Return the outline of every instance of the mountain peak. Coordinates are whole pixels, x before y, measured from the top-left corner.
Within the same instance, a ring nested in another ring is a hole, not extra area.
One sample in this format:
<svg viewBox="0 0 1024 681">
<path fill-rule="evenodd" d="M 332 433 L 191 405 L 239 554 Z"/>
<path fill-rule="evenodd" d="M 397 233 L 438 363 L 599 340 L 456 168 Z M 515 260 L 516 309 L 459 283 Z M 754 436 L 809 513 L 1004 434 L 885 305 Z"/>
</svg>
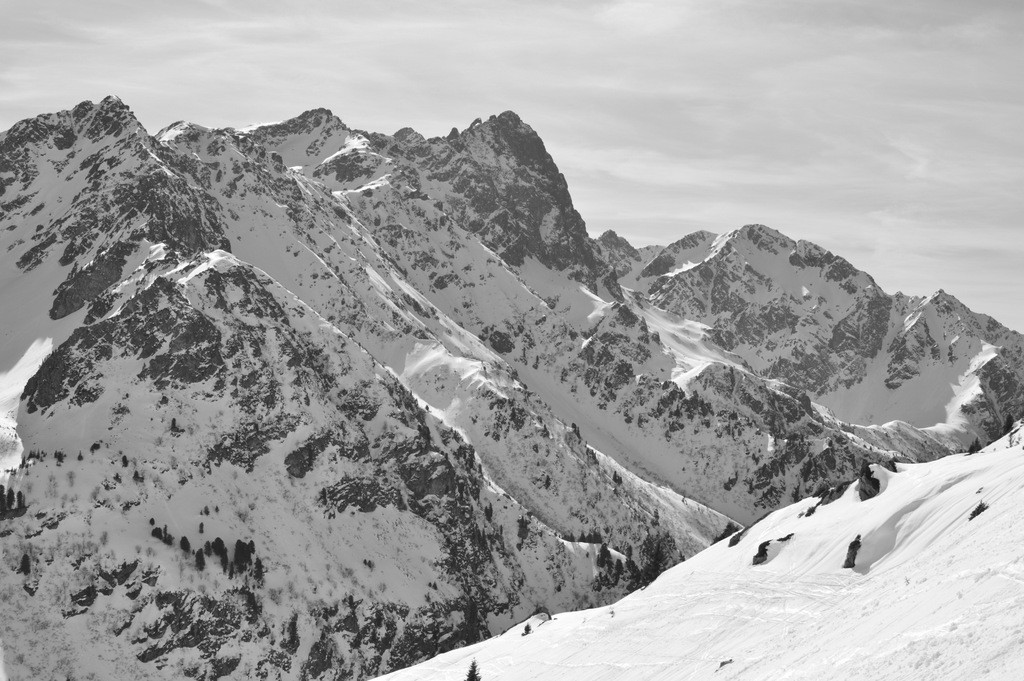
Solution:
<svg viewBox="0 0 1024 681">
<path fill-rule="evenodd" d="M 305 111 L 294 117 L 280 122 L 263 125 L 253 126 L 241 130 L 265 136 L 277 137 L 310 134 L 317 131 L 326 132 L 332 132 L 338 130 L 347 130 L 348 126 L 328 108 L 316 108 Z"/>
<path fill-rule="evenodd" d="M 930 304 L 941 307 L 946 307 L 958 311 L 967 310 L 966 306 L 955 296 L 940 288 L 925 300 L 925 304 Z"/>
<path fill-rule="evenodd" d="M 600 235 L 597 240 L 602 246 L 619 249 L 632 253 L 636 253 L 636 248 L 626 239 L 618 234 L 613 230 L 609 229 Z"/>
<path fill-rule="evenodd" d="M 540 138 L 530 125 L 523 121 L 521 117 L 513 111 L 507 110 L 499 114 L 491 115 L 487 119 L 476 118 L 460 135 L 488 133 L 504 137 L 512 134 L 532 136 L 538 139 Z"/>
<path fill-rule="evenodd" d="M 129 107 L 118 97 L 111 95 L 96 103 L 89 100 L 81 102 L 72 109 L 53 113 L 45 113 L 17 122 L 8 130 L 0 134 L 0 144 L 12 154 L 15 149 L 43 143 L 51 144 L 59 150 L 65 149 L 74 144 L 76 139 L 83 136 L 95 142 L 105 137 L 117 138 L 126 132 L 137 131 L 147 134 Z"/>
<path fill-rule="evenodd" d="M 492 119 L 500 121 L 507 124 L 516 125 L 522 125 L 524 124 L 520 116 L 512 110 L 507 110 L 495 116 L 492 116 Z"/>
<path fill-rule="evenodd" d="M 734 241 L 746 241 L 763 250 L 776 250 L 790 246 L 796 242 L 781 232 L 762 224 L 747 224 L 740 228 L 732 231 L 723 236 L 723 240 Z"/>
<path fill-rule="evenodd" d="M 90 100 L 85 100 L 72 109 L 72 114 L 77 120 L 81 120 L 90 115 L 102 116 L 111 119 L 121 119 L 128 118 L 135 119 L 134 113 L 120 98 L 114 95 L 108 95 L 97 103 L 95 103 Z"/>
<path fill-rule="evenodd" d="M 340 120 L 330 109 L 323 107 L 316 108 L 307 110 L 295 117 L 295 120 L 308 121 L 312 122 L 316 125 L 319 125 L 321 121 L 325 120 L 336 119 Z"/>
<path fill-rule="evenodd" d="M 699 230 L 694 232 L 690 233 L 665 247 L 665 250 L 677 251 L 692 248 L 701 244 L 708 244 L 719 236 L 706 230 Z"/>
<path fill-rule="evenodd" d="M 128 109 L 128 108 L 120 97 L 113 95 L 106 95 L 101 101 L 99 107 L 108 109 L 113 108 Z"/>
<path fill-rule="evenodd" d="M 408 126 L 400 129 L 394 133 L 393 137 L 400 142 L 417 144 L 425 141 L 425 137 L 413 128 Z"/>
</svg>

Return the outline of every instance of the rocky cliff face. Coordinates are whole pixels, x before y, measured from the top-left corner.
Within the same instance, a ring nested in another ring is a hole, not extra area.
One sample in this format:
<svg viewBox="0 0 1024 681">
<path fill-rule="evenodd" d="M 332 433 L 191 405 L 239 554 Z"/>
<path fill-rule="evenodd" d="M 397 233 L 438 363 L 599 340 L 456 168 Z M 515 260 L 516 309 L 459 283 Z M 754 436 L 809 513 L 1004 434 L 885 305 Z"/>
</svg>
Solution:
<svg viewBox="0 0 1024 681">
<path fill-rule="evenodd" d="M 540 609 L 564 610 L 611 602 L 629 589 L 652 536 L 673 540 L 672 562 L 705 548 L 731 518 L 745 524 L 788 502 L 856 475 L 866 462 L 932 459 L 1001 427 L 1005 414 L 1021 406 L 1020 337 L 942 294 L 923 301 L 887 295 L 842 258 L 760 226 L 719 237 L 700 231 L 663 248 L 635 248 L 612 232 L 591 240 L 560 173 L 537 134 L 510 111 L 432 140 L 406 128 L 391 136 L 354 130 L 323 108 L 274 125 L 235 131 L 179 122 L 150 137 L 122 102 L 112 98 L 19 123 L 0 137 L 0 303 L 5 314 L 0 366 L 18 394 L 16 426 L 27 456 L 2 483 L 27 498 L 28 509 L 0 510 L 3 557 L 0 590 L 24 619 L 0 621 L 4 659 L 13 677 L 363 678 L 499 632 Z M 960 382 L 941 429 L 920 430 L 921 418 L 874 428 L 841 420 L 850 414 L 904 418 L 912 397 L 950 377 Z"/>
</svg>

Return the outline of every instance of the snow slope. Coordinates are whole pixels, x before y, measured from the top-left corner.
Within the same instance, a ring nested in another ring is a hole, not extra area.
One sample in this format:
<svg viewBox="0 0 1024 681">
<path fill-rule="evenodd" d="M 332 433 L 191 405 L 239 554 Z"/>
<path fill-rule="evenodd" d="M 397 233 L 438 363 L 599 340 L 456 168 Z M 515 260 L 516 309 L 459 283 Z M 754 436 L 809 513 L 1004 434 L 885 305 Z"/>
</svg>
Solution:
<svg viewBox="0 0 1024 681">
<path fill-rule="evenodd" d="M 811 497 L 770 515 L 744 533 L 737 545 L 722 541 L 666 573 L 646 589 L 600 609 L 530 618 L 531 634 L 524 637 L 522 625 L 493 640 L 448 653 L 426 663 L 383 677 L 393 681 L 462 680 L 472 659 L 477 661 L 482 677 L 490 681 L 545 679 L 600 681 L 672 679 L 1018 679 L 1024 664 L 1024 557 L 1019 550 L 1024 543 L 1024 435 L 1019 426 L 1014 433 L 973 456 L 955 455 L 926 464 L 896 464 L 896 473 L 875 465 L 872 470 L 882 489 L 876 497 L 860 500 L 860 483 L 854 483 L 832 504 Z M 853 569 L 843 567 L 850 543 L 859 536 L 861 544 Z M 753 558 L 766 541 L 765 562 L 753 566 Z M 989 507 L 972 520 L 968 518 L 981 501 Z"/>
</svg>

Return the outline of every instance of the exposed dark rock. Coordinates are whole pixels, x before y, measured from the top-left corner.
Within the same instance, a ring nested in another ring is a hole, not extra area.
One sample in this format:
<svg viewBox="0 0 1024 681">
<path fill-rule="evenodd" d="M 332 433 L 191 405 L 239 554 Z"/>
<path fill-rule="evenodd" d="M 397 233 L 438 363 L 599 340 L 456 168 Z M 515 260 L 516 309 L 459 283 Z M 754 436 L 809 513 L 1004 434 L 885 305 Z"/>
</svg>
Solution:
<svg viewBox="0 0 1024 681">
<path fill-rule="evenodd" d="M 846 557 L 842 567 L 844 568 L 851 569 L 855 567 L 856 561 L 856 557 L 861 545 L 861 535 L 857 535 L 857 537 L 850 543 Z"/>
<path fill-rule="evenodd" d="M 862 464 L 858 480 L 859 484 L 858 487 L 859 495 L 861 502 L 874 497 L 880 492 L 880 483 L 874 476 L 866 460 Z"/>
<path fill-rule="evenodd" d="M 311 646 L 309 655 L 302 668 L 303 679 L 318 679 L 329 669 L 340 665 L 342 661 L 330 629 L 322 629 L 320 638 Z"/>
<path fill-rule="evenodd" d="M 323 453 L 327 447 L 334 443 L 331 434 L 326 433 L 311 438 L 290 453 L 285 458 L 285 465 L 288 472 L 293 477 L 302 478 L 312 469 L 317 457 Z"/>
<path fill-rule="evenodd" d="M 77 605 L 84 606 L 89 606 L 93 604 L 97 596 L 97 589 L 92 584 L 84 589 L 71 595 L 71 601 Z"/>
<path fill-rule="evenodd" d="M 771 540 L 760 543 L 757 551 L 752 560 L 752 565 L 759 565 L 765 563 L 768 557 L 768 549 L 771 543 Z"/>
<path fill-rule="evenodd" d="M 675 267 L 675 258 L 670 252 L 663 252 L 657 256 L 641 270 L 640 276 L 645 278 L 648 277 L 657 277 L 666 274 Z"/>
<path fill-rule="evenodd" d="M 829 504 L 841 498 L 851 483 L 848 480 L 835 486 L 825 486 L 813 495 L 822 498 L 818 506 Z"/>
</svg>

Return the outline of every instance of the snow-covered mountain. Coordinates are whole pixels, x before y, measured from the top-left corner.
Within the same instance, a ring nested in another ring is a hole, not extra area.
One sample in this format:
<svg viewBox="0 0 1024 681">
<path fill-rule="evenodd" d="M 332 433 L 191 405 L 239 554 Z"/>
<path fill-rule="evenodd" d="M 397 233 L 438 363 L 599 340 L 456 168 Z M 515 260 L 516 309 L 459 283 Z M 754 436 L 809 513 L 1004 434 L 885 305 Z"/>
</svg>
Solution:
<svg viewBox="0 0 1024 681">
<path fill-rule="evenodd" d="M 667 247 L 640 268 L 643 259 L 633 258 L 633 266 L 622 278 L 622 285 L 644 292 L 651 303 L 711 327 L 710 336 L 718 345 L 739 355 L 754 372 L 803 389 L 843 420 L 861 424 L 881 424 L 898 418 L 920 428 L 943 424 L 968 436 L 990 441 L 1004 433 L 1006 417 L 1019 415 L 1024 407 L 1024 338 L 989 317 L 975 313 L 943 290 L 925 298 L 885 294 L 871 277 L 843 259 L 809 242 L 795 240 L 762 225 L 750 225 L 717 238 L 707 232 L 694 233 Z"/>
<path fill-rule="evenodd" d="M 180 121 L 151 136 L 122 101 L 112 97 L 17 123 L 0 138 L 0 466 L 16 470 L 1 481 L 28 505 L 0 512 L 1 588 L 17 617 L 0 619 L 5 665 L 12 678 L 75 676 L 242 678 L 364 677 L 406 665 L 502 631 L 541 609 L 555 612 L 611 603 L 647 578 L 652 547 L 676 546 L 663 557 L 668 564 L 701 551 L 732 521 L 742 524 L 857 475 L 865 463 L 930 460 L 1000 435 L 1005 417 L 1024 405 L 1020 368 L 1021 337 L 941 294 L 924 301 L 886 295 L 839 257 L 758 226 L 720 236 L 698 231 L 665 248 L 635 248 L 612 232 L 592 240 L 541 137 L 510 111 L 431 140 L 407 128 L 390 135 L 354 130 L 324 108 L 272 125 L 220 130 Z"/>
<path fill-rule="evenodd" d="M 1019 429 L 976 455 L 955 455 L 929 463 L 870 467 L 870 477 L 824 498 L 809 498 L 774 513 L 663 574 L 656 582 L 612 605 L 580 612 L 537 615 L 501 636 L 384 677 L 394 681 L 459 681 L 475 659 L 482 678 L 492 681 L 540 679 L 631 680 L 681 678 L 704 679 L 1016 679 L 1024 665 L 1024 561 L 1019 550 L 1024 540 L 1024 510 L 1019 502 L 1024 488 L 1024 435 Z"/>
</svg>

